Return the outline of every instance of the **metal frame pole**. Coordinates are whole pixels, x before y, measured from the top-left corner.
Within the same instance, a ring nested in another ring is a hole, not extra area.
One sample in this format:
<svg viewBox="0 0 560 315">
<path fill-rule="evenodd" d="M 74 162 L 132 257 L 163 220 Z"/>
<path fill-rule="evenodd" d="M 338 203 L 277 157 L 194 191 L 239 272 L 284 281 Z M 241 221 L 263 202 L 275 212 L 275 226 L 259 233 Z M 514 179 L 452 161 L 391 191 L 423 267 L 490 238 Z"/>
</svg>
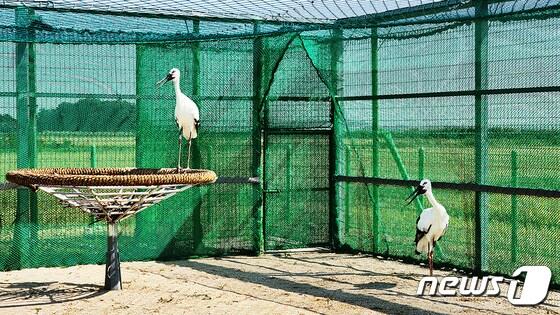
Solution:
<svg viewBox="0 0 560 315">
<path fill-rule="evenodd" d="M 120 265 L 120 260 L 118 248 L 118 231 L 116 222 L 107 222 L 107 245 L 106 262 L 105 279 L 105 283 L 104 288 L 107 290 L 122 290 L 121 272 Z"/>
<path fill-rule="evenodd" d="M 193 42 L 192 45 L 193 60 L 192 69 L 192 80 L 193 88 L 192 92 L 193 96 L 199 104 L 200 100 L 199 97 L 201 93 L 200 88 L 200 42 Z M 198 35 L 200 32 L 200 20 L 193 20 L 193 34 Z"/>
<path fill-rule="evenodd" d="M 264 204 L 266 196 L 262 195 L 264 191 L 263 187 L 265 179 L 264 170 L 262 123 L 260 118 L 262 93 L 263 58 L 264 50 L 263 41 L 262 37 L 256 37 L 253 42 L 253 93 L 252 116 L 253 125 L 252 128 L 252 155 L 251 176 L 255 178 L 260 178 L 260 185 L 253 185 L 253 210 L 254 216 L 253 233 L 253 247 L 258 255 L 264 253 L 265 247 L 265 221 Z M 256 21 L 253 25 L 253 30 L 254 34 L 260 33 L 260 23 Z M 266 134 L 264 140 L 266 144 Z"/>
<path fill-rule="evenodd" d="M 351 186 L 349 182 L 344 182 L 344 209 L 345 217 L 344 224 L 345 228 L 344 229 L 344 233 L 345 241 L 348 237 L 350 228 L 350 219 L 351 197 L 350 188 Z M 345 172 L 344 174 L 349 176 L 351 173 L 351 156 L 350 149 L 345 146 Z"/>
<path fill-rule="evenodd" d="M 478 184 L 486 184 L 488 175 L 488 104 L 487 95 L 483 95 L 480 91 L 488 88 L 488 20 L 486 17 L 488 13 L 488 0 L 480 0 L 476 6 L 475 15 L 480 18 L 475 22 L 475 114 L 475 182 Z M 484 272 L 488 270 L 488 222 L 489 218 L 488 207 L 488 194 L 484 192 L 475 192 L 475 270 L 478 272 Z"/>
<path fill-rule="evenodd" d="M 370 39 L 371 43 L 370 47 L 371 51 L 371 95 L 373 96 L 372 101 L 372 138 L 373 142 L 372 151 L 372 176 L 376 178 L 380 177 L 380 162 L 379 123 L 379 102 L 377 98 L 378 92 L 378 43 L 377 28 L 372 28 Z M 380 218 L 379 189 L 379 185 L 373 185 L 372 190 L 373 203 L 372 208 L 372 220 L 373 250 L 374 254 L 380 252 L 381 237 Z"/>
<path fill-rule="evenodd" d="M 97 151 L 96 146 L 95 144 L 90 147 L 90 167 L 93 168 L 97 168 Z"/>
<path fill-rule="evenodd" d="M 343 53 L 343 48 L 342 41 L 343 33 L 342 29 L 334 29 L 330 47 L 330 68 L 332 81 L 330 82 L 331 96 L 332 96 L 330 117 L 333 126 L 330 134 L 329 149 L 329 230 L 331 247 L 338 250 L 344 242 L 344 237 L 340 223 L 342 212 L 339 210 L 348 211 L 348 209 L 342 209 L 338 206 L 337 189 L 336 182 L 333 177 L 344 167 L 340 163 L 344 158 L 344 151 L 338 148 L 338 141 L 343 142 L 343 138 L 340 136 L 338 127 L 337 110 L 336 106 L 338 105 L 336 98 L 338 95 L 340 77 L 339 74 L 339 61 Z"/>
<path fill-rule="evenodd" d="M 198 201 L 194 206 L 192 215 L 193 225 L 193 251 L 195 254 L 199 252 L 204 252 L 203 247 L 203 228 L 201 218 L 202 197 L 200 194 L 200 187 L 194 190 L 195 194 L 194 199 Z M 192 94 L 195 101 L 201 109 L 202 107 L 200 96 L 201 95 L 200 74 L 200 43 L 196 42 L 192 44 L 192 53 L 193 57 L 192 62 Z M 193 20 L 193 32 L 196 36 L 200 33 L 200 20 Z M 200 163 L 200 159 L 195 159 L 191 158 L 191 163 Z M 195 157 L 195 151 L 200 153 L 198 149 L 190 153 Z M 198 147 L 197 145 L 193 145 L 193 149 Z M 200 166 L 195 164 L 194 167 Z M 200 154 L 198 154 L 199 158 Z"/>
<path fill-rule="evenodd" d="M 510 219 L 511 229 L 511 259 L 512 267 L 516 268 L 517 261 L 518 257 L 518 229 L 517 225 L 518 215 L 518 202 L 516 194 L 511 194 L 511 215 Z M 516 188 L 518 185 L 518 156 L 516 151 L 511 151 L 511 187 Z"/>
<path fill-rule="evenodd" d="M 35 81 L 35 53 L 33 41 L 33 31 L 29 29 L 35 10 L 25 7 L 16 7 L 15 12 L 15 20 L 18 27 L 18 37 L 27 39 L 27 42 L 16 42 L 16 114 L 18 129 L 17 168 L 31 168 L 36 167 L 36 147 L 37 141 L 36 116 Z M 32 258 L 31 250 L 37 239 L 37 226 L 38 220 L 37 197 L 36 193 L 26 188 L 17 188 L 17 205 L 14 234 L 14 241 L 10 260 L 15 270 L 25 266 L 25 262 Z"/>
</svg>

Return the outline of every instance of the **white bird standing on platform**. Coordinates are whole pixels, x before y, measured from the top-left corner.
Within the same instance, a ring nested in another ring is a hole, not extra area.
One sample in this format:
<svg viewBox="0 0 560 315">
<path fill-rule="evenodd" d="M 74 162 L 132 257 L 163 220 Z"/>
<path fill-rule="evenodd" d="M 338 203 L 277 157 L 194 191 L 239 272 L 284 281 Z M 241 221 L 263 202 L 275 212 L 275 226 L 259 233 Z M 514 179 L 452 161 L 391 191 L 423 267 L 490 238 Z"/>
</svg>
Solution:
<svg viewBox="0 0 560 315">
<path fill-rule="evenodd" d="M 176 99 L 175 114 L 175 119 L 179 129 L 178 152 L 178 162 L 177 171 L 181 170 L 181 158 L 182 136 L 188 141 L 188 148 L 187 171 L 190 167 L 191 143 L 193 139 L 197 138 L 197 134 L 199 123 L 199 110 L 195 102 L 181 92 L 180 85 L 180 73 L 179 69 L 174 68 L 169 71 L 166 77 L 155 84 L 159 87 L 169 81 L 172 81 L 174 87 Z"/>
<path fill-rule="evenodd" d="M 418 195 L 425 195 L 432 206 L 431 208 L 424 209 L 416 221 L 416 233 L 415 242 L 416 246 L 415 251 L 416 254 L 427 253 L 430 272 L 431 277 L 433 273 L 433 254 L 436 243 L 445 233 L 447 229 L 449 221 L 449 216 L 446 210 L 433 196 L 431 182 L 427 179 L 423 179 L 412 193 L 406 199 L 411 198 L 408 204 L 410 204 Z"/>
</svg>

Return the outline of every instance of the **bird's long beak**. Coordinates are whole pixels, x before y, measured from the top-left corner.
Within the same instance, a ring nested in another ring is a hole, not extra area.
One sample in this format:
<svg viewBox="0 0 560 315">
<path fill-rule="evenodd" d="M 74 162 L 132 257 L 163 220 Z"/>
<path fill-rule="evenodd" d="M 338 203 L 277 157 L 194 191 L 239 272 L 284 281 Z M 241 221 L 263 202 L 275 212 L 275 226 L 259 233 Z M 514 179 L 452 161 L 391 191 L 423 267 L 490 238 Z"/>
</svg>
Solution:
<svg viewBox="0 0 560 315">
<path fill-rule="evenodd" d="M 161 80 L 156 83 L 156 86 L 159 87 L 160 87 L 167 82 L 173 79 L 173 78 L 171 74 L 166 74 L 168 75 Z"/>
<path fill-rule="evenodd" d="M 413 202 L 415 198 L 422 194 L 422 189 L 423 187 L 419 185 L 415 189 L 404 201 L 409 200 L 407 204 L 408 205 Z"/>
</svg>

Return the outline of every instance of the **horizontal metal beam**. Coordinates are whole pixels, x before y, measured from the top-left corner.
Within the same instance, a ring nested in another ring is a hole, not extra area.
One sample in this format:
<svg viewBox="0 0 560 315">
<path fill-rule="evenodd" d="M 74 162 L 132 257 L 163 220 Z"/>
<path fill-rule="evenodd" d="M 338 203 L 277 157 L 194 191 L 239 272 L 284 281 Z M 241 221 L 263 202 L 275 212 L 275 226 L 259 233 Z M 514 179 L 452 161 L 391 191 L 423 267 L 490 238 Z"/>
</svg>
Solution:
<svg viewBox="0 0 560 315">
<path fill-rule="evenodd" d="M 5 190 L 10 190 L 20 188 L 26 188 L 10 182 L 2 182 L 4 183 L 0 183 L 0 191 Z"/>
<path fill-rule="evenodd" d="M 33 97 L 56 98 L 94 98 L 117 99 L 133 99 L 156 100 L 160 100 L 165 99 L 174 100 L 175 96 L 171 94 L 167 95 L 148 95 L 138 96 L 134 94 L 114 94 L 92 93 L 43 93 L 39 92 L 29 95 Z M 268 97 L 266 101 L 277 101 L 310 102 L 327 102 L 331 100 L 331 97 L 294 96 L 277 96 L 275 97 Z M 253 96 L 195 96 L 191 96 L 194 100 L 217 101 L 253 101 Z M 0 92 L 0 97 L 13 97 L 17 96 L 17 92 Z"/>
<path fill-rule="evenodd" d="M 215 183 L 218 184 L 260 184 L 260 181 L 258 177 L 220 177 L 222 176 L 218 177 Z"/>
<path fill-rule="evenodd" d="M 560 86 L 550 86 L 546 87 L 513 88 L 472 90 L 433 92 L 394 94 L 353 96 L 340 96 L 335 98 L 340 101 L 362 101 L 394 99 L 409 99 L 422 98 L 445 97 L 488 95 L 519 94 L 560 92 Z M 161 100 L 174 100 L 174 95 L 159 95 L 143 96 L 139 97 L 133 94 L 105 94 L 83 93 L 35 93 L 31 96 L 41 98 L 90 98 L 113 99 L 122 99 L 133 100 L 138 99 Z M 193 96 L 193 99 L 207 101 L 253 101 L 253 96 Z M 271 97 L 266 100 L 271 101 L 296 101 L 309 102 L 318 101 L 325 102 L 330 100 L 330 97 L 314 97 L 292 96 L 281 96 L 277 97 Z M 17 97 L 17 92 L 0 92 L 0 97 Z"/>
<path fill-rule="evenodd" d="M 387 94 L 374 96 L 349 96 L 337 97 L 337 100 L 344 101 L 368 100 L 381 99 L 410 99 L 419 98 L 442 97 L 467 96 L 484 95 L 518 94 L 533 93 L 560 92 L 560 86 L 551 86 L 547 87 L 514 88 L 496 89 L 467 90 L 461 91 L 428 92 L 422 93 Z"/>
<path fill-rule="evenodd" d="M 524 188 L 500 186 L 480 184 L 470 183 L 433 182 L 431 187 L 435 188 L 477 192 L 483 192 L 513 195 L 522 195 L 555 198 L 560 198 L 560 190 L 552 190 L 532 188 Z M 408 187 L 418 185 L 420 181 L 418 180 L 410 180 L 392 179 L 372 177 L 344 176 L 335 176 L 335 181 L 342 182 L 359 183 L 380 185 L 401 186 Z"/>
<path fill-rule="evenodd" d="M 273 97 L 275 96 L 270 96 L 265 100 L 270 101 L 304 101 L 308 102 L 312 101 L 323 102 L 329 102 L 331 101 L 331 97 L 320 97 L 300 96 L 281 96 Z"/>
<path fill-rule="evenodd" d="M 331 126 L 327 128 L 303 129 L 277 128 L 267 128 L 266 131 L 267 133 L 272 135 L 291 134 L 299 134 L 320 135 L 330 135 L 332 132 Z"/>
</svg>

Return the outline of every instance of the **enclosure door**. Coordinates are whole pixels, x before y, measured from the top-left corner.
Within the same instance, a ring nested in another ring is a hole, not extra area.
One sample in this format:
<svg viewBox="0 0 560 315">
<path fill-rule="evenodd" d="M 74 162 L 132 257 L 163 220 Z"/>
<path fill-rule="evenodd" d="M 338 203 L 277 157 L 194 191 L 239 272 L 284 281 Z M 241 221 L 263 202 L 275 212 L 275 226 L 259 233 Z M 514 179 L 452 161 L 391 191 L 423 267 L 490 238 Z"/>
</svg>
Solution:
<svg viewBox="0 0 560 315">
<path fill-rule="evenodd" d="M 324 246 L 329 244 L 329 144 L 330 136 L 326 133 L 319 133 L 311 131 L 307 133 L 293 134 L 265 134 L 264 187 L 264 225 L 265 249 L 270 250 Z"/>
</svg>

